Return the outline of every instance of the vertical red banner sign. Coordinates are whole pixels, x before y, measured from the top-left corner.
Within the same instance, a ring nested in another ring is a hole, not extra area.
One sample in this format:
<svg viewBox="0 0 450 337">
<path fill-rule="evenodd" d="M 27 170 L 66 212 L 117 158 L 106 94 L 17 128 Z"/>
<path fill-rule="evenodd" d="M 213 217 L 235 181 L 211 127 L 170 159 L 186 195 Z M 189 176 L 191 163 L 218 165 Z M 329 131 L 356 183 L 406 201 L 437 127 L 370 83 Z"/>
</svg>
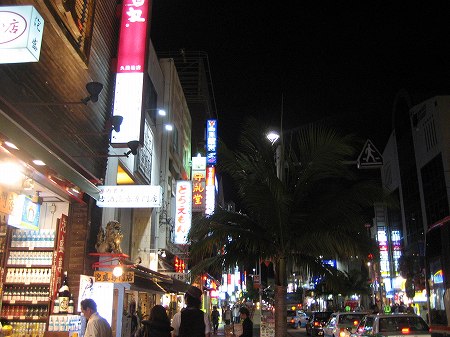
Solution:
<svg viewBox="0 0 450 337">
<path fill-rule="evenodd" d="M 62 214 L 61 219 L 58 219 L 57 226 L 57 232 L 56 239 L 57 237 L 56 247 L 54 251 L 53 258 L 51 278 L 50 287 L 50 296 L 53 301 L 54 297 L 58 290 L 58 284 L 60 284 L 61 279 L 63 272 L 62 267 L 63 269 L 64 252 L 66 236 L 67 223 L 68 217 Z M 53 309 L 53 303 L 52 306 Z"/>
<path fill-rule="evenodd" d="M 143 73 L 145 70 L 145 63 L 146 47 L 148 38 L 150 5 L 150 0 L 124 0 L 122 6 L 120 30 L 118 49 L 118 56 L 117 73 Z"/>
</svg>

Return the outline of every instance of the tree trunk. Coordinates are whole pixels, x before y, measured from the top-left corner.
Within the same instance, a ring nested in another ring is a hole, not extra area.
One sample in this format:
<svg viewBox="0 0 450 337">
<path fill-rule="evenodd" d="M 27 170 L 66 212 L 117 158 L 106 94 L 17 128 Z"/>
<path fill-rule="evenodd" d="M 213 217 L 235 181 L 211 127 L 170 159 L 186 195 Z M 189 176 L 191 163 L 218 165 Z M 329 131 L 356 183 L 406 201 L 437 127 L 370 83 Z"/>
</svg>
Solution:
<svg viewBox="0 0 450 337">
<path fill-rule="evenodd" d="M 277 260 L 275 267 L 275 299 L 274 297 L 275 305 L 275 337 L 285 337 L 287 334 L 287 318 L 286 301 L 287 285 L 286 266 L 286 262 L 283 256 Z"/>
<path fill-rule="evenodd" d="M 285 337 L 287 333 L 287 321 L 286 298 L 286 287 L 277 285 L 275 287 L 275 337 Z"/>
</svg>

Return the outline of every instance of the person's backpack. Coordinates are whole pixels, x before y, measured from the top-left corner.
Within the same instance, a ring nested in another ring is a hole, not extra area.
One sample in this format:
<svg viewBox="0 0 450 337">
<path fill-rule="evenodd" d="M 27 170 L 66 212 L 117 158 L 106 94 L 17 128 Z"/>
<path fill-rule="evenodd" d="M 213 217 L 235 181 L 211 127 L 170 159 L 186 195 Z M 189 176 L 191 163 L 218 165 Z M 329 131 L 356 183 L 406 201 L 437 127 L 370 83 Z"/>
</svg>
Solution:
<svg viewBox="0 0 450 337">
<path fill-rule="evenodd" d="M 213 310 L 211 314 L 212 319 L 213 321 L 217 321 L 219 318 L 219 312 L 217 310 Z"/>
<path fill-rule="evenodd" d="M 199 309 L 195 308 L 184 308 L 181 312 L 181 322 L 179 330 L 179 334 L 178 337 L 205 337 L 205 331 L 204 312 Z"/>
</svg>

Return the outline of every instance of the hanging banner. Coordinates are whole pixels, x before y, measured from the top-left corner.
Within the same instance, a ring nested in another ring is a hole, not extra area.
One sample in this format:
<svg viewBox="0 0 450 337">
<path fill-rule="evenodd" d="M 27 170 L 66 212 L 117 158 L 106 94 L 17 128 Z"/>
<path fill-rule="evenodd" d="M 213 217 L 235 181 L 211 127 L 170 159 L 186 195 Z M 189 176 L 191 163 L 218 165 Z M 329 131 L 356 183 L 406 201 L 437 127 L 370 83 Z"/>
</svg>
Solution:
<svg viewBox="0 0 450 337">
<path fill-rule="evenodd" d="M 201 212 L 205 211 L 206 207 L 206 157 L 196 156 L 198 157 L 192 157 L 192 185 L 192 212 Z"/>
<path fill-rule="evenodd" d="M 175 224 L 174 243 L 179 244 L 187 244 L 187 235 L 189 231 L 191 226 L 192 216 L 192 181 L 176 181 L 176 205 Z"/>
<path fill-rule="evenodd" d="M 58 291 L 58 286 L 61 282 L 61 277 L 63 273 L 63 265 L 65 246 L 65 242 L 67 226 L 68 217 L 63 214 L 60 219 L 57 220 L 57 235 L 56 248 L 53 254 L 53 260 L 51 274 L 50 291 L 50 295 L 52 299 L 54 299 Z M 53 300 L 52 302 L 53 307 Z"/>
<path fill-rule="evenodd" d="M 131 140 L 143 141 L 143 128 L 142 99 L 143 92 L 144 74 L 147 70 L 145 66 L 149 30 L 150 8 L 151 5 L 150 0 L 124 0 L 122 4 L 122 8 L 117 59 L 117 72 L 116 77 L 113 110 L 113 115 L 119 115 L 124 117 L 121 125 L 120 132 L 112 131 L 111 140 L 112 146 L 119 147 L 126 147 L 127 142 Z"/>
</svg>

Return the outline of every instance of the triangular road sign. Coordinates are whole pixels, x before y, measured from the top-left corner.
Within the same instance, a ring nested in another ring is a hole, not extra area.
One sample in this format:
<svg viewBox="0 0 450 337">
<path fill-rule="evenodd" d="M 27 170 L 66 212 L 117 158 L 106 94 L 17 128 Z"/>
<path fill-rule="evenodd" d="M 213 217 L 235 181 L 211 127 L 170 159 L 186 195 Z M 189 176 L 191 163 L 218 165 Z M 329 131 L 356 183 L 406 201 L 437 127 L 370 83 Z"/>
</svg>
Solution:
<svg viewBox="0 0 450 337">
<path fill-rule="evenodd" d="M 357 160 L 357 166 L 359 169 L 376 168 L 377 168 L 383 165 L 383 159 L 381 154 L 378 150 L 368 138 Z"/>
</svg>

